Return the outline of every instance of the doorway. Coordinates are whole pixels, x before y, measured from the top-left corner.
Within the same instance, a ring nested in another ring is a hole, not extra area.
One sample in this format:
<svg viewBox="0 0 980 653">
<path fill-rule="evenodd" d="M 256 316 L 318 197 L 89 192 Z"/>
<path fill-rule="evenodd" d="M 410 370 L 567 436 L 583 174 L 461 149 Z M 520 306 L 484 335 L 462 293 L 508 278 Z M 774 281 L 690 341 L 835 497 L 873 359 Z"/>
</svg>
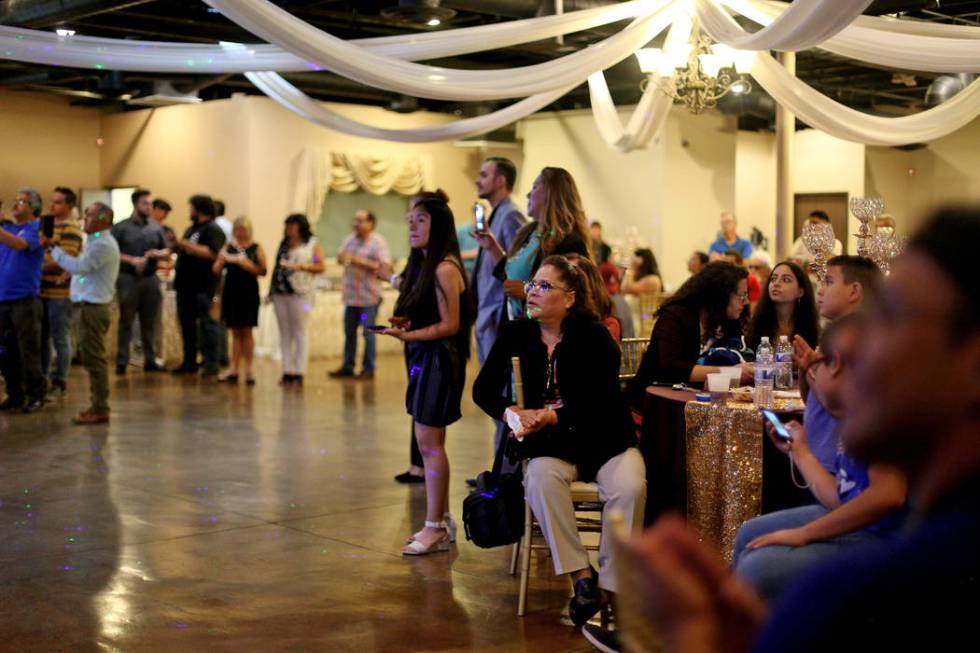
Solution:
<svg viewBox="0 0 980 653">
<path fill-rule="evenodd" d="M 850 252 L 850 246 L 848 234 L 848 194 L 844 193 L 817 193 L 795 194 L 794 225 L 794 235 L 798 237 L 807 218 L 813 210 L 822 210 L 828 214 L 836 237 L 843 245 L 843 252 L 846 254 Z"/>
</svg>

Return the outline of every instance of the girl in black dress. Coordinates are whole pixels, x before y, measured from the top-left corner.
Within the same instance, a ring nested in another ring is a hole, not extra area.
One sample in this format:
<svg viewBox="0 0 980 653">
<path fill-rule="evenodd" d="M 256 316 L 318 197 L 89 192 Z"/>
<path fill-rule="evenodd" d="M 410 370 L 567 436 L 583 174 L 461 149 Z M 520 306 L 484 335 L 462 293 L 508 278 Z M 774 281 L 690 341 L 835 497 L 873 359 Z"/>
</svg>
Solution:
<svg viewBox="0 0 980 653">
<path fill-rule="evenodd" d="M 213 269 L 219 276 L 223 270 L 227 270 L 221 298 L 222 320 L 233 335 L 233 347 L 228 370 L 217 378 L 222 382 L 236 383 L 240 372 L 244 373 L 248 386 L 255 383 L 252 371 L 254 349 L 253 328 L 257 326 L 260 299 L 258 277 L 266 275 L 266 257 L 260 245 L 252 240 L 252 229 L 250 220 L 246 217 L 239 217 L 233 224 L 233 239 L 223 247 L 216 259 Z"/>
<path fill-rule="evenodd" d="M 408 218 L 409 238 L 412 249 L 394 310 L 393 324 L 398 326 L 382 331 L 405 342 L 410 370 L 406 406 L 414 421 L 416 437 L 424 460 L 427 512 L 424 528 L 412 536 L 403 551 L 403 555 L 420 555 L 447 550 L 450 537 L 447 519 L 448 509 L 449 465 L 444 446 L 446 427 L 461 418 L 460 405 L 464 383 L 465 363 L 468 356 L 470 311 L 466 301 L 466 283 L 452 214 L 445 193 L 423 193 L 411 207 Z"/>
</svg>

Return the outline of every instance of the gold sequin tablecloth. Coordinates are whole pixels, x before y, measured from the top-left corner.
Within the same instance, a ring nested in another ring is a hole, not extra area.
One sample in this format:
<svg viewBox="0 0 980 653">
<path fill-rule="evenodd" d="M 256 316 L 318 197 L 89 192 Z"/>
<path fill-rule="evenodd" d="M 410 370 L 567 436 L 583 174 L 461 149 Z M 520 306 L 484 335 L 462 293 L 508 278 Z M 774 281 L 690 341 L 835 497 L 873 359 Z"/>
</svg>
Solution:
<svg viewBox="0 0 980 653">
<path fill-rule="evenodd" d="M 726 559 L 730 561 L 737 530 L 745 520 L 760 514 L 762 494 L 763 427 L 761 414 L 752 403 L 731 402 L 721 407 L 704 402 L 690 401 L 685 404 L 687 471 L 687 511 L 689 523 L 696 528 L 704 539 L 714 543 Z"/>
</svg>

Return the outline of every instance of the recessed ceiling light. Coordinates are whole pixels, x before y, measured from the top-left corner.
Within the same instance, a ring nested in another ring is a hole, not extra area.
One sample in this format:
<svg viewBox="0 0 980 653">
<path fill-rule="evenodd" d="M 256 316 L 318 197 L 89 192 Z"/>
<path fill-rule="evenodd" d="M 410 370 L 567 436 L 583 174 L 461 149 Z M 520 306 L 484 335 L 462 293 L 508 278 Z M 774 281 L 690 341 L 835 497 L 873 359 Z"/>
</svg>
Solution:
<svg viewBox="0 0 980 653">
<path fill-rule="evenodd" d="M 437 18 L 433 18 L 429 20 L 428 20 L 426 24 L 433 27 L 438 26 L 441 24 L 441 20 Z"/>
</svg>

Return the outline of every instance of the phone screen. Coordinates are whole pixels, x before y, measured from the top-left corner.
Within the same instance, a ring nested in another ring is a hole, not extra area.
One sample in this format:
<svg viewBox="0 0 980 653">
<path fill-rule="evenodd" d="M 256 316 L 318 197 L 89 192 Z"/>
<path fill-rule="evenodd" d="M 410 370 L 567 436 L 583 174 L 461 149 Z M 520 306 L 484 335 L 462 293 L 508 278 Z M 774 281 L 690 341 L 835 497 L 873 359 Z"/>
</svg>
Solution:
<svg viewBox="0 0 980 653">
<path fill-rule="evenodd" d="M 482 204 L 477 201 L 474 205 L 475 228 L 477 232 L 482 232 L 486 231 L 485 210 Z"/>
<path fill-rule="evenodd" d="M 54 235 L 54 223 L 55 219 L 53 214 L 48 214 L 43 216 L 42 217 L 42 231 L 46 238 L 51 239 Z"/>
<path fill-rule="evenodd" d="M 374 332 L 380 332 L 386 329 L 387 327 L 380 325 L 373 324 L 369 325 L 364 325 L 364 329 Z"/>
<path fill-rule="evenodd" d="M 764 409 L 762 412 L 765 417 L 773 426 L 776 432 L 781 439 L 788 441 L 792 439 L 792 437 L 786 426 L 781 421 L 776 414 L 769 410 Z"/>
</svg>

